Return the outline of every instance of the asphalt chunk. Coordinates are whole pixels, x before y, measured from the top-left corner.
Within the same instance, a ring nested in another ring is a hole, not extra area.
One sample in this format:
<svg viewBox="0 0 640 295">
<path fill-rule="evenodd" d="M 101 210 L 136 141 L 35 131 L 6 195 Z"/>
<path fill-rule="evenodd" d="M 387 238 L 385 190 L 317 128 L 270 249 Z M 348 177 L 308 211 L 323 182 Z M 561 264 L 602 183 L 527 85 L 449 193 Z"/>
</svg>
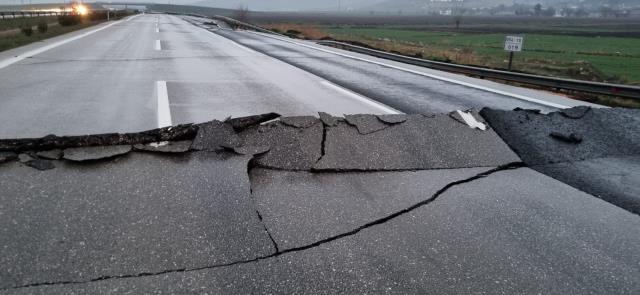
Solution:
<svg viewBox="0 0 640 295">
<path fill-rule="evenodd" d="M 132 150 L 132 146 L 128 145 L 118 145 L 114 146 L 101 146 L 91 147 L 69 148 L 63 151 L 64 155 L 63 158 L 72 161 L 82 162 L 83 161 L 90 161 L 106 159 L 127 154 Z"/>
<path fill-rule="evenodd" d="M 509 111 L 495 110 L 486 108 L 481 111 L 482 115 L 500 136 L 522 159 L 527 165 L 541 165 L 554 163 L 578 161 L 603 157 L 640 155 L 640 110 L 616 108 L 604 109 L 586 109 L 581 107 L 547 114 L 541 114 L 523 110 L 517 111 Z M 548 136 L 553 133 L 563 136 Z"/>
<path fill-rule="evenodd" d="M 378 116 L 374 115 L 362 114 L 357 115 L 345 115 L 346 122 L 356 127 L 359 133 L 364 135 L 372 133 L 388 128 L 390 125 L 385 123 L 378 119 Z"/>
<path fill-rule="evenodd" d="M 332 127 L 337 125 L 340 119 L 341 118 L 336 117 L 324 112 L 319 112 L 319 116 L 324 125 Z"/>
<path fill-rule="evenodd" d="M 141 143 L 146 143 L 168 141 L 175 141 L 191 139 L 195 136 L 197 129 L 195 125 L 187 124 L 156 129 L 135 133 L 115 133 L 75 136 L 62 136 L 50 135 L 40 138 L 6 139 L 0 139 L 0 151 L 12 151 L 16 152 L 33 151 L 43 151 L 55 149 L 61 149 L 77 147 L 102 146 L 109 145 L 129 145 Z"/>
<path fill-rule="evenodd" d="M 388 124 L 397 124 L 405 122 L 407 119 L 407 115 L 403 114 L 388 114 L 384 115 L 377 115 L 377 118 L 381 121 Z"/>
<path fill-rule="evenodd" d="M 225 124 L 226 123 L 232 126 L 234 130 L 239 132 L 250 127 L 258 125 L 265 122 L 276 119 L 281 116 L 276 113 L 268 113 L 264 114 L 251 116 L 236 118 L 232 118 L 225 120 Z"/>
<path fill-rule="evenodd" d="M 167 153 L 181 153 L 186 152 L 190 150 L 192 145 L 192 141 L 178 141 L 174 142 L 170 140 L 169 142 L 165 142 L 145 144 L 137 144 L 133 146 L 135 150 L 152 152 Z"/>
<path fill-rule="evenodd" d="M 552 138 L 568 143 L 573 144 L 578 144 L 582 142 L 582 136 L 578 135 L 574 133 L 567 134 L 559 132 L 554 131 L 549 134 Z"/>
<path fill-rule="evenodd" d="M 51 149 L 53 150 L 43 151 L 37 152 L 36 155 L 37 156 L 41 158 L 52 160 L 57 160 L 61 159 L 63 155 L 63 151 L 60 149 Z"/>
<path fill-rule="evenodd" d="M 308 128 L 320 122 L 321 121 L 317 118 L 312 116 L 296 116 L 292 117 L 281 117 L 280 120 L 283 124 L 294 127 L 299 128 Z"/>
<path fill-rule="evenodd" d="M 310 170 L 321 156 L 323 129 L 323 124 L 315 124 L 307 128 L 302 128 L 292 127 L 277 121 L 247 129 L 239 134 L 244 146 L 263 147 L 270 147 L 269 151 L 257 157 L 254 162 L 259 166 L 289 170 Z"/>
<path fill-rule="evenodd" d="M 41 171 L 50 170 L 55 168 L 55 166 L 52 161 L 48 160 L 40 159 L 34 159 L 24 163 L 25 165 L 36 169 Z"/>
<path fill-rule="evenodd" d="M 420 115 L 407 115 L 407 122 L 400 124 L 388 125 L 385 129 L 365 135 L 361 134 L 356 127 L 343 122 L 326 130 L 326 139 L 324 145 L 324 155 L 313 168 L 320 171 L 348 171 L 437 169 L 483 167 L 494 167 L 521 161 L 498 136 L 493 130 L 481 131 L 470 128 L 465 124 L 461 124 L 445 114 L 435 116 L 431 118 Z"/>
<path fill-rule="evenodd" d="M 191 146 L 191 149 L 205 151 L 218 151 L 224 149 L 225 147 L 232 148 L 237 147 L 242 145 L 242 142 L 240 138 L 237 134 L 232 125 L 219 121 L 212 121 L 202 124 L 198 124 L 199 128 Z"/>
<path fill-rule="evenodd" d="M 22 153 L 17 156 L 19 162 L 24 163 L 34 160 L 35 158 L 30 155 L 25 153 Z"/>
</svg>

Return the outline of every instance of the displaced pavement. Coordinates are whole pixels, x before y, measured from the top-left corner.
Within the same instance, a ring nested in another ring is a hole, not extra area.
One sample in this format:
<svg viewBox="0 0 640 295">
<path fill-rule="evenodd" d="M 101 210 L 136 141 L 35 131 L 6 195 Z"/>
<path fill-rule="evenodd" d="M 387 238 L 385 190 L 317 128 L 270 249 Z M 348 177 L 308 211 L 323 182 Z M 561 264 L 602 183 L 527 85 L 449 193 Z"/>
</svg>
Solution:
<svg viewBox="0 0 640 295">
<path fill-rule="evenodd" d="M 640 290 L 640 217 L 628 208 L 537 171 L 541 165 L 571 164 L 621 157 L 640 157 L 639 151 L 612 146 L 626 136 L 634 143 L 639 114 L 625 109 L 574 109 L 546 115 L 531 111 L 503 111 L 487 109 L 469 115 L 478 121 L 470 125 L 458 113 L 390 116 L 367 115 L 336 117 L 328 115 L 276 118 L 274 114 L 179 126 L 135 134 L 0 140 L 0 224 L 4 224 L 0 242 L 0 294 L 204 293 L 221 294 L 327 294 L 376 293 L 411 294 L 540 293 L 563 294 L 637 294 Z M 610 133 L 608 142 L 598 130 L 588 133 L 593 124 L 609 120 L 626 133 Z M 617 171 L 601 171 L 600 176 L 637 173 L 634 167 L 618 163 L 609 165 Z M 543 145 L 556 161 L 538 162 L 537 147 L 525 150 L 520 146 Z M 592 151 L 587 159 L 565 155 L 582 144 Z M 580 142 L 568 142 L 557 134 L 571 129 Z M 513 138 L 521 133 L 532 133 L 520 141 Z M 513 119 L 514 129 L 502 128 Z M 350 161 L 353 157 L 373 161 Z"/>
</svg>

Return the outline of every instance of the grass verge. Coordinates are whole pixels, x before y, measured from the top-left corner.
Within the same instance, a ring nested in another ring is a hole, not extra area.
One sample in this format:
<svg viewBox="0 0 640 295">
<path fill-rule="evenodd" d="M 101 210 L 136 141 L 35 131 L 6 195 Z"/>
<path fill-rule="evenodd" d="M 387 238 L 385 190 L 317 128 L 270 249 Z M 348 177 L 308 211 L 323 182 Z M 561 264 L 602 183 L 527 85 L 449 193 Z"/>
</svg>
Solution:
<svg viewBox="0 0 640 295">
<path fill-rule="evenodd" d="M 0 52 L 29 44 L 35 42 L 54 37 L 85 28 L 101 23 L 101 21 L 97 21 L 95 22 L 88 22 L 70 26 L 65 26 L 53 25 L 49 26 L 47 32 L 43 33 L 40 33 L 36 31 L 30 36 L 26 36 L 18 31 L 8 33 L 0 31 L 0 34 L 4 34 L 0 38 Z"/>
</svg>

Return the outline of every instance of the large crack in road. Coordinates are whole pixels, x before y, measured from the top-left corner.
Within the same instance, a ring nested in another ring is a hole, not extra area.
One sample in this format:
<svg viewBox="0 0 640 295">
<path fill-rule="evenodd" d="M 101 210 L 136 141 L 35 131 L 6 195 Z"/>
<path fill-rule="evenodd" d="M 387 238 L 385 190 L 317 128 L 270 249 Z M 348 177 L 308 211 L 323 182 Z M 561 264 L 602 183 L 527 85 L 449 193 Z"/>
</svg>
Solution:
<svg viewBox="0 0 640 295">
<path fill-rule="evenodd" d="M 145 272 L 133 274 L 117 275 L 99 277 L 88 280 L 74 281 L 41 282 L 1 289 L 2 290 L 20 289 L 33 287 L 59 285 L 84 284 L 108 280 L 155 276 L 172 273 L 190 272 L 228 267 L 236 265 L 251 263 L 262 260 L 274 258 L 282 255 L 304 251 L 351 236 L 355 235 L 364 230 L 390 221 L 398 217 L 409 213 L 419 208 L 426 206 L 435 201 L 443 194 L 452 188 L 461 185 L 485 178 L 496 173 L 520 168 L 524 166 L 522 162 L 514 162 L 482 172 L 469 178 L 452 182 L 445 185 L 435 193 L 422 201 L 404 209 L 400 210 L 381 218 L 366 223 L 350 231 L 345 232 L 302 246 L 279 251 L 277 244 L 273 239 L 265 224 L 265 229 L 274 244 L 276 252 L 270 255 L 260 257 L 248 260 L 241 260 L 223 264 L 205 266 L 194 268 L 184 268 L 170 269 L 154 272 Z M 257 209 L 256 211 L 262 221 L 261 213 Z"/>
</svg>

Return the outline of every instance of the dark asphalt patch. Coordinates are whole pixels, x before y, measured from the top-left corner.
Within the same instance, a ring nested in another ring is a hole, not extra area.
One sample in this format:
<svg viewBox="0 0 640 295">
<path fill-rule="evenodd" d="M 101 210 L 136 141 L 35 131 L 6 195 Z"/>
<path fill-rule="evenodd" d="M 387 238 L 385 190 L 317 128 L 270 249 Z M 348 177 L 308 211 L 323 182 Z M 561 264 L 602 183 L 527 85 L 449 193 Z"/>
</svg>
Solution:
<svg viewBox="0 0 640 295">
<path fill-rule="evenodd" d="M 636 214 L 640 214 L 640 156 L 633 156 L 629 157 L 618 157 L 600 158 L 581 161 L 532 166 L 532 168 L 590 194 L 627 210 Z"/>
<path fill-rule="evenodd" d="M 431 117 L 420 115 L 408 115 L 406 122 L 392 125 L 385 124 L 386 128 L 363 136 L 356 127 L 343 122 L 334 127 L 327 128 L 324 146 L 325 154 L 313 168 L 317 170 L 393 170 L 436 169 L 482 167 L 493 167 L 521 161 L 498 136 L 491 130 L 482 131 L 473 129 L 452 119 L 447 115 L 439 115 Z"/>
<path fill-rule="evenodd" d="M 525 110 L 507 111 L 484 109 L 480 112 L 495 130 L 514 151 L 521 157 L 526 164 L 539 171 L 636 214 L 640 214 L 640 192 L 635 188 L 640 180 L 638 173 L 639 166 L 637 160 L 640 155 L 640 110 L 615 108 L 609 109 L 593 109 L 585 107 L 578 107 L 547 114 Z"/>
<path fill-rule="evenodd" d="M 582 107 L 546 114 L 542 114 L 523 110 L 515 111 L 506 111 L 483 108 L 481 114 L 501 137 L 522 159 L 527 165 L 538 165 L 554 163 L 578 161 L 603 157 L 640 155 L 640 110 L 615 108 L 607 109 L 587 109 Z"/>
</svg>

